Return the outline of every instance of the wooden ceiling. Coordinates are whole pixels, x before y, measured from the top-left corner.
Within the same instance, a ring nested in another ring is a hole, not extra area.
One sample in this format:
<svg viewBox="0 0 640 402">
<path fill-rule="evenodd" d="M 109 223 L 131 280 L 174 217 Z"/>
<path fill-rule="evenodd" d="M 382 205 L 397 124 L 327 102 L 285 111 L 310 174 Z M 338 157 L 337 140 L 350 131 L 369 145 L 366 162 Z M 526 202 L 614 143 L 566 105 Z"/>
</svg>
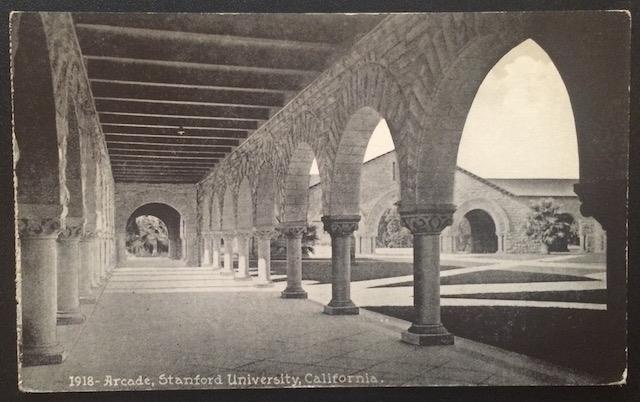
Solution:
<svg viewBox="0 0 640 402">
<path fill-rule="evenodd" d="M 74 13 L 73 17 L 103 131 L 106 138 L 115 182 L 152 182 L 195 183 L 282 107 L 382 19 L 381 15 L 303 14 L 192 14 Z"/>
</svg>

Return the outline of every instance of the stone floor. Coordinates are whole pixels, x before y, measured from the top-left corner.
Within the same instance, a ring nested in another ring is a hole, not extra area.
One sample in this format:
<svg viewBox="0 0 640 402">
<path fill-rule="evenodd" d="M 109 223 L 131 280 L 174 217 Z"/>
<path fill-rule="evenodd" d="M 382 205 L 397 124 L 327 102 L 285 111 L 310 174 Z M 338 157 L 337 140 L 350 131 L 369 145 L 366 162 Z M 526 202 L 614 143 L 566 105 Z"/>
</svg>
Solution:
<svg viewBox="0 0 640 402">
<path fill-rule="evenodd" d="M 417 347 L 401 343 L 398 335 L 409 323 L 363 310 L 359 316 L 329 316 L 322 314 L 321 304 L 312 300 L 284 300 L 279 298 L 280 283 L 270 288 L 255 287 L 256 281 L 234 281 L 206 268 L 159 266 L 118 268 L 114 272 L 95 305 L 83 306 L 87 319 L 84 325 L 59 327 L 59 335 L 69 355 L 61 365 L 23 368 L 22 373 L 22 388 L 26 390 L 49 391 L 79 391 L 149 389 L 279 387 L 478 385 L 569 384 L 591 383 L 593 379 L 523 356 L 457 337 L 455 346 Z M 131 379 L 131 385 L 116 384 L 116 379 Z"/>
</svg>

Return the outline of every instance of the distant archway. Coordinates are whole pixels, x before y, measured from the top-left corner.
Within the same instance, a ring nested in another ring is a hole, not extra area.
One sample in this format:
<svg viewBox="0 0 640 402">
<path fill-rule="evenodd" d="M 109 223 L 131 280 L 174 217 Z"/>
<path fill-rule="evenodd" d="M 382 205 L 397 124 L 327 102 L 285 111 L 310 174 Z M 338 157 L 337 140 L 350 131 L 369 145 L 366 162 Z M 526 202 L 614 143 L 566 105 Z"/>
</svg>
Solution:
<svg viewBox="0 0 640 402">
<path fill-rule="evenodd" d="M 496 226 L 490 214 L 481 209 L 475 209 L 466 213 L 458 228 L 458 239 L 457 243 L 458 247 L 457 251 L 475 253 L 494 253 L 498 251 L 498 238 L 496 232 Z"/>
<path fill-rule="evenodd" d="M 181 259 L 184 255 L 182 233 L 183 235 L 183 221 L 179 212 L 174 208 L 166 204 L 160 203 L 148 203 L 137 208 L 128 218 L 126 227 L 127 231 L 127 251 L 132 254 L 137 255 L 144 255 L 149 254 L 150 256 L 163 255 L 173 259 Z M 140 251 L 136 253 L 136 248 Z"/>
</svg>

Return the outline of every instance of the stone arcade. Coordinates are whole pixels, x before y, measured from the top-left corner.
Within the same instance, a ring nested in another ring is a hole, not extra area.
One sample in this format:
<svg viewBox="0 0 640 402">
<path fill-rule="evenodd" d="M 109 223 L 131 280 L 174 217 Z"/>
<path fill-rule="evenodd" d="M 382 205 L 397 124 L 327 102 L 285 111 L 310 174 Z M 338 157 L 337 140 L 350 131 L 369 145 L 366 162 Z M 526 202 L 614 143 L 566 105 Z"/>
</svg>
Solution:
<svg viewBox="0 0 640 402">
<path fill-rule="evenodd" d="M 65 358 L 56 336 L 56 325 L 72 325 L 83 321 L 78 305 L 91 302 L 118 262 L 126 261 L 125 230 L 128 221 L 143 213 L 153 213 L 166 222 L 170 235 L 170 256 L 189 266 L 205 266 L 241 281 L 248 277 L 248 240 L 257 240 L 260 284 L 270 283 L 269 239 L 279 231 L 287 237 L 287 287 L 282 294 L 292 304 L 307 296 L 302 284 L 301 237 L 308 221 L 309 168 L 315 157 L 319 165 L 322 225 L 331 237 L 333 290 L 324 311 L 328 314 L 359 314 L 350 297 L 350 261 L 348 238 L 366 223 L 361 215 L 360 194 L 363 155 L 373 128 L 384 117 L 395 145 L 399 183 L 398 201 L 402 222 L 414 235 L 414 323 L 400 337 L 415 345 L 449 345 L 455 340 L 440 321 L 439 274 L 441 235 L 456 219 L 454 188 L 457 150 L 468 110 L 485 75 L 504 54 L 525 40 L 532 39 L 549 54 L 566 84 L 575 117 L 580 163 L 580 180 L 574 187 L 584 216 L 594 218 L 606 232 L 608 315 L 615 360 L 623 367 L 626 304 L 625 271 L 629 55 L 626 13 L 462 13 L 349 16 L 275 16 L 256 25 L 251 16 L 183 15 L 167 20 L 150 15 L 19 13 L 12 15 L 11 48 L 14 90 L 17 218 L 19 253 L 22 364 L 58 364 Z"/>
</svg>

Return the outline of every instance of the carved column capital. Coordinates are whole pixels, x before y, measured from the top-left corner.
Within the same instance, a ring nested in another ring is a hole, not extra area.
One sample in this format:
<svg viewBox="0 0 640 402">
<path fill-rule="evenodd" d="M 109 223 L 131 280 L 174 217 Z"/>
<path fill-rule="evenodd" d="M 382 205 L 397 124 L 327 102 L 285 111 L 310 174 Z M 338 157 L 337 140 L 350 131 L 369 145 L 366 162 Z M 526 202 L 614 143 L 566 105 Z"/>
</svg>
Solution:
<svg viewBox="0 0 640 402">
<path fill-rule="evenodd" d="M 255 227 L 254 230 L 254 236 L 260 240 L 269 240 L 277 237 L 279 233 L 278 232 L 274 227 L 269 226 L 266 226 L 262 227 Z"/>
<path fill-rule="evenodd" d="M 20 238 L 36 238 L 57 237 L 61 229 L 61 220 L 58 218 L 35 218 L 22 218 L 18 219 L 18 230 Z"/>
<path fill-rule="evenodd" d="M 249 230 L 239 230 L 235 232 L 235 236 L 242 240 L 246 241 L 253 236 L 253 232 Z"/>
<path fill-rule="evenodd" d="M 85 229 L 83 235 L 82 234 L 82 239 L 83 241 L 87 241 L 92 240 L 97 238 L 97 233 L 96 235 L 95 231 Z M 126 234 L 125 237 L 126 239 Z"/>
<path fill-rule="evenodd" d="M 443 229 L 452 224 L 453 220 L 453 215 L 456 209 L 455 205 L 449 204 L 442 204 L 440 205 L 435 205 L 425 208 L 409 211 L 400 211 L 401 220 L 403 225 L 409 229 L 415 235 L 439 235 Z"/>
<path fill-rule="evenodd" d="M 306 231 L 307 226 L 306 221 L 297 221 L 293 222 L 287 222 L 282 224 L 278 227 L 278 231 L 280 231 L 286 237 L 292 239 L 298 238 L 302 238 L 303 235 Z"/>
<path fill-rule="evenodd" d="M 361 218 L 359 215 L 328 215 L 321 218 L 324 226 L 324 230 L 332 236 L 346 237 L 352 235 L 358 228 L 358 223 Z"/>
<path fill-rule="evenodd" d="M 60 232 L 58 239 L 63 241 L 76 240 L 80 240 L 83 235 L 83 223 L 77 224 L 71 224 L 70 222 L 66 222 L 65 226 Z"/>
<path fill-rule="evenodd" d="M 228 232 L 221 232 L 221 236 L 225 241 L 226 244 L 227 240 L 228 239 L 232 241 L 235 236 L 235 232 L 231 231 L 226 231 Z"/>
<path fill-rule="evenodd" d="M 602 226 L 606 231 L 617 225 L 624 225 L 626 220 L 627 196 L 627 184 L 626 180 L 603 180 L 601 181 L 584 181 L 574 184 L 574 191 L 578 196 L 581 202 L 580 210 L 583 216 L 595 218 Z"/>
</svg>

